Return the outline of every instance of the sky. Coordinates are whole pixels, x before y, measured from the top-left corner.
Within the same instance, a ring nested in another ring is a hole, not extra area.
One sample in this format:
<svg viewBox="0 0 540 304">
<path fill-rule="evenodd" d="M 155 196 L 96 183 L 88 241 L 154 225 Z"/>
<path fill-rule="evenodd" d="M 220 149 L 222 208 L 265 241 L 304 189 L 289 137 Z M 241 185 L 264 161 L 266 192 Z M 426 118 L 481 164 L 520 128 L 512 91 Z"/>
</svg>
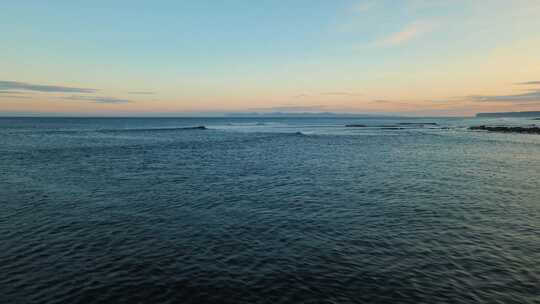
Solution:
<svg viewBox="0 0 540 304">
<path fill-rule="evenodd" d="M 323 112 L 436 116 L 469 116 L 479 112 L 524 111 L 540 110 L 540 0 L 362 0 L 220 1 L 216 0 L 166 1 L 5 1 L 0 5 L 0 115 L 32 114 L 41 115 L 198 115 L 234 112 Z"/>
</svg>

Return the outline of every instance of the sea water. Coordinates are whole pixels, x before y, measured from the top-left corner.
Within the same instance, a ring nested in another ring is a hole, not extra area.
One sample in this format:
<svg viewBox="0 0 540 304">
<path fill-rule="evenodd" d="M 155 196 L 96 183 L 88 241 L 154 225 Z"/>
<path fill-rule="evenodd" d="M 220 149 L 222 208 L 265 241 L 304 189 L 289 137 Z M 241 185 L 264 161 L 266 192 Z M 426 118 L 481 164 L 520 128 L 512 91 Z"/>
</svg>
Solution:
<svg viewBox="0 0 540 304">
<path fill-rule="evenodd" d="M 470 303 L 540 303 L 540 135 L 487 133 L 467 130 L 467 126 L 486 123 L 480 119 L 330 118 L 245 117 L 241 118 L 1 118 L 0 123 L 0 303 Z M 530 124 L 525 120 L 501 121 L 505 123 Z M 365 127 L 345 127 L 349 124 L 361 124 Z"/>
</svg>

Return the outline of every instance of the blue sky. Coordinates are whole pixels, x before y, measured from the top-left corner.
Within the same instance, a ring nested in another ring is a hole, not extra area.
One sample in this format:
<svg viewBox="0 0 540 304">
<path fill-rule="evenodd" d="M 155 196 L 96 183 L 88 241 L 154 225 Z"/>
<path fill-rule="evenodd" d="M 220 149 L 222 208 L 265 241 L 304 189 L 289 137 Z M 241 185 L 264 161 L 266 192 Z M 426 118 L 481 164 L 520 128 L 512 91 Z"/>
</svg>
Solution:
<svg viewBox="0 0 540 304">
<path fill-rule="evenodd" d="M 192 113 L 283 109 L 370 113 L 398 113 L 414 115 L 469 115 L 479 111 L 539 110 L 540 100 L 514 98 L 519 95 L 540 91 L 540 86 L 514 84 L 540 80 L 540 39 L 538 34 L 540 1 L 524 0 L 447 1 L 407 0 L 401 1 L 209 1 L 97 1 L 90 2 L 66 1 L 6 1 L 0 11 L 1 39 L 0 68 L 0 112 L 131 113 Z M 92 89 L 85 92 L 46 91 L 29 89 L 33 85 Z"/>
</svg>

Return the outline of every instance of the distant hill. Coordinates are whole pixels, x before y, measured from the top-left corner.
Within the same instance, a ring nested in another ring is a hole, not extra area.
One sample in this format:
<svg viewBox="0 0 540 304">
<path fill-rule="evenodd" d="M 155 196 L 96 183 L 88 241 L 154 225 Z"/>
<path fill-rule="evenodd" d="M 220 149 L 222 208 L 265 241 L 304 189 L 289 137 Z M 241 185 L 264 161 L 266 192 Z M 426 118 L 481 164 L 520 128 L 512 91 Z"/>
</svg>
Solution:
<svg viewBox="0 0 540 304">
<path fill-rule="evenodd" d="M 482 118 L 487 118 L 508 117 L 540 117 L 540 111 L 527 111 L 523 112 L 504 112 L 484 113 L 478 113 L 475 117 Z"/>
</svg>

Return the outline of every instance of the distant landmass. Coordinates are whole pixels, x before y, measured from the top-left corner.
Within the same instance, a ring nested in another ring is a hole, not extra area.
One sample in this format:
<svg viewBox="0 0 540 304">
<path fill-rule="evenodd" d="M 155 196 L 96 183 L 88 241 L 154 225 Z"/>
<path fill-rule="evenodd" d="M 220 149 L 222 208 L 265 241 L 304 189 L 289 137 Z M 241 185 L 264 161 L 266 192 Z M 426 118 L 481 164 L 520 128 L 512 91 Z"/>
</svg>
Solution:
<svg viewBox="0 0 540 304">
<path fill-rule="evenodd" d="M 384 117 L 397 117 L 389 114 L 373 114 L 345 113 L 323 112 L 241 112 L 239 113 L 225 113 L 225 116 L 230 117 L 346 117 L 355 118 L 362 117 L 371 118 L 375 117 L 379 118 Z"/>
<path fill-rule="evenodd" d="M 482 118 L 486 118 L 507 117 L 540 117 L 540 111 L 526 111 L 522 112 L 504 112 L 484 113 L 478 113 L 475 117 Z"/>
</svg>

